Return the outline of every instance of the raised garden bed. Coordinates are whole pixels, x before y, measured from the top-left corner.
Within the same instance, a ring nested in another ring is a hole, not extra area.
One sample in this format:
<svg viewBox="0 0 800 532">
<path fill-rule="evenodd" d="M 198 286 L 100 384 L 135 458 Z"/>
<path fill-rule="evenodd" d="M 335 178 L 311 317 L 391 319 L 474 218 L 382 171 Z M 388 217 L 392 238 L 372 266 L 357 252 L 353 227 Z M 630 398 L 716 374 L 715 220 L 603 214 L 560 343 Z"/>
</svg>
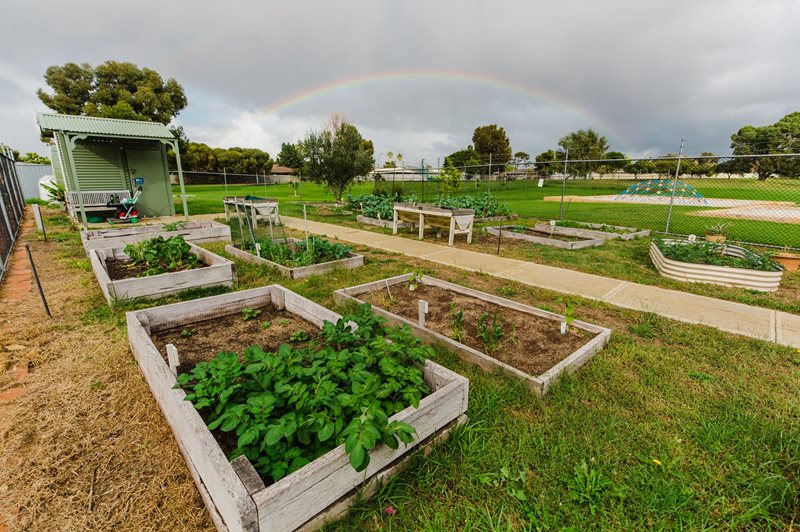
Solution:
<svg viewBox="0 0 800 532">
<path fill-rule="evenodd" d="M 350 269 L 364 265 L 364 256 L 350 252 L 346 258 L 303 266 L 292 267 L 260 257 L 243 248 L 241 244 L 232 244 L 225 247 L 226 252 L 239 259 L 251 263 L 268 266 L 277 269 L 283 276 L 294 279 L 298 279 L 321 274 L 328 272 L 336 268 L 341 268 Z M 286 240 L 289 246 L 304 243 L 302 239 L 288 238 Z"/>
<path fill-rule="evenodd" d="M 449 229 L 448 245 L 453 247 L 455 235 L 466 235 L 468 244 L 472 242 L 473 228 L 475 215 L 475 211 L 471 209 L 448 207 L 441 207 L 429 204 L 409 203 L 394 203 L 393 228 L 393 234 L 397 234 L 400 221 L 410 223 L 412 228 L 416 223 L 418 227 L 418 237 L 421 241 L 424 237 L 424 229 L 429 226 L 438 230 Z"/>
<path fill-rule="evenodd" d="M 502 237 L 522 240 L 544 245 L 571 250 L 600 246 L 605 243 L 605 238 L 594 236 L 580 236 L 563 234 L 555 230 L 555 226 L 546 226 L 547 230 L 540 230 L 535 227 L 506 225 L 502 226 L 486 227 L 485 230 L 490 234 L 496 236 L 502 231 Z"/>
<path fill-rule="evenodd" d="M 654 265 L 662 276 L 681 281 L 703 283 L 737 287 L 766 292 L 772 292 L 778 290 L 784 271 L 781 267 L 764 259 L 746 248 L 735 246 L 702 242 L 693 242 L 669 239 L 660 240 L 668 246 L 694 246 L 700 251 L 713 251 L 717 254 L 727 258 L 731 264 L 747 264 L 739 261 L 752 261 L 756 264 L 764 264 L 763 268 L 759 269 L 718 264 L 712 264 L 668 258 L 654 239 L 650 246 L 650 257 Z M 696 260 L 706 262 L 699 252 Z"/>
<path fill-rule="evenodd" d="M 186 397 L 184 390 L 176 387 L 176 376 L 184 372 L 184 362 L 189 366 L 214 357 L 225 341 L 228 349 L 265 341 L 266 346 L 281 341 L 280 329 L 269 332 L 281 318 L 290 320 L 284 331 L 296 329 L 303 321 L 305 329 L 322 327 L 324 321 L 336 322 L 341 316 L 277 285 L 127 313 L 129 341 L 139 366 L 171 428 L 197 486 L 218 530 L 257 530 L 284 531 L 321 526 L 321 520 L 339 517 L 355 500 L 363 483 L 370 494 L 378 482 L 397 469 L 410 451 L 447 433 L 455 423 L 462 422 L 468 399 L 468 380 L 428 360 L 423 367 L 424 379 L 430 392 L 420 400 L 418 408 L 407 407 L 389 419 L 408 423 L 417 430 L 413 442 L 395 449 L 381 443 L 371 451 L 369 466 L 362 472 L 353 470 L 343 444 L 268 486 L 243 454 L 231 461 L 199 412 Z M 252 327 L 238 327 L 235 331 L 221 330 L 218 324 L 238 321 Z M 175 342 L 180 335 L 186 342 L 177 344 L 171 363 L 165 342 Z M 244 309 L 263 310 L 257 319 L 242 320 Z M 268 316 L 273 322 L 266 332 L 261 328 L 262 316 Z"/>
<path fill-rule="evenodd" d="M 123 248 L 117 247 L 102 249 L 92 249 L 88 252 L 91 265 L 104 296 L 110 304 L 118 300 L 138 298 L 157 298 L 191 289 L 218 286 L 233 286 L 236 280 L 235 269 L 232 262 L 191 243 L 187 243 L 192 254 L 196 256 L 202 264 L 199 268 L 139 277 L 140 269 L 130 265 L 130 258 Z"/>
<path fill-rule="evenodd" d="M 181 236 L 188 242 L 198 243 L 225 240 L 231 240 L 230 226 L 212 221 L 190 221 L 173 224 L 131 225 L 121 228 L 84 231 L 80 232 L 83 245 L 87 252 L 92 249 L 113 248 L 121 248 L 128 244 L 134 243 L 160 236 L 166 239 L 175 236 Z"/>
<path fill-rule="evenodd" d="M 636 228 L 603 224 L 580 222 L 567 221 L 565 222 L 557 222 L 555 226 L 545 223 L 535 224 L 534 229 L 544 232 L 552 232 L 561 235 L 582 237 L 590 239 L 596 238 L 600 238 L 608 240 L 612 239 L 631 240 L 637 238 L 650 236 L 651 230 L 641 230 Z"/>
<path fill-rule="evenodd" d="M 572 321 L 565 334 L 561 334 L 561 323 L 565 321 L 564 316 L 427 276 L 417 277 L 411 273 L 336 291 L 334 295 L 338 302 L 370 302 L 374 311 L 386 317 L 390 323 L 408 324 L 427 342 L 443 344 L 466 360 L 490 371 L 497 369 L 522 380 L 534 391 L 543 395 L 564 372 L 573 372 L 606 345 L 612 333 L 609 329 L 576 320 Z M 503 337 L 490 349 L 481 335 L 481 322 L 491 331 L 491 319 L 496 315 L 503 324 Z M 423 326 L 419 323 L 420 300 L 427 302 L 428 310 Z M 463 312 L 458 334 L 454 325 L 458 311 Z"/>
<path fill-rule="evenodd" d="M 388 220 L 370 217 L 362 215 L 357 215 L 356 218 L 357 221 L 364 224 L 377 226 L 387 228 L 392 228 L 393 224 L 393 220 L 389 219 Z M 412 224 L 404 222 L 398 222 L 398 228 L 410 228 Z"/>
</svg>

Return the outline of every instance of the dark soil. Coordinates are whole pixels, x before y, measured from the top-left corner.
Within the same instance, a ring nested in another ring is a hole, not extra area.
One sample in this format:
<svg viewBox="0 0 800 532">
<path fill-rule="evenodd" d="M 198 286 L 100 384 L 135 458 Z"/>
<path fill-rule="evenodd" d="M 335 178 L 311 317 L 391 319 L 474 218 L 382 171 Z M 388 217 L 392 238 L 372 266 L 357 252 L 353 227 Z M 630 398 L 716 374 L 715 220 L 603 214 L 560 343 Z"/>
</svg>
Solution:
<svg viewBox="0 0 800 532">
<path fill-rule="evenodd" d="M 451 303 L 464 312 L 463 331 L 465 336 L 460 342 L 481 352 L 486 352 L 482 339 L 478 335 L 478 319 L 484 312 L 488 313 L 490 322 L 494 313 L 504 322 L 504 335 L 495 351 L 487 354 L 524 372 L 536 376 L 541 375 L 589 341 L 595 335 L 572 326 L 565 335 L 560 334 L 560 322 L 521 312 L 442 288 L 420 284 L 413 292 L 404 284 L 391 286 L 391 300 L 385 288 L 361 295 L 361 299 L 412 321 L 416 322 L 418 318 L 418 302 L 421 298 L 429 303 L 429 311 L 426 317 L 426 327 L 450 338 L 454 337 L 451 325 L 452 321 L 450 311 Z"/>
<path fill-rule="evenodd" d="M 119 259 L 106 259 L 106 268 L 111 280 L 118 280 L 130 278 L 138 278 L 147 268 L 143 266 L 134 266 L 129 260 Z M 207 267 L 207 264 L 201 262 L 200 268 Z M 175 270 L 179 272 L 183 270 Z"/>
<path fill-rule="evenodd" d="M 551 234 L 550 232 L 540 231 L 531 228 L 524 230 L 520 228 L 514 228 L 513 232 L 532 235 L 533 236 L 571 242 L 589 240 L 589 238 L 577 236 L 564 235 L 556 234 Z M 505 228 L 503 232 L 507 231 Z"/>
<path fill-rule="evenodd" d="M 248 346 L 257 345 L 267 352 L 277 351 L 282 343 L 288 343 L 291 335 L 301 330 L 305 331 L 312 338 L 319 336 L 319 328 L 284 310 L 279 311 L 271 305 L 256 309 L 262 311 L 258 317 L 245 320 L 240 312 L 158 332 L 152 335 L 152 340 L 166 362 L 166 345 L 171 343 L 177 348 L 180 360 L 179 373 L 188 373 L 200 362 L 213 359 L 221 352 L 234 352 L 241 355 Z M 269 327 L 261 328 L 264 322 L 269 322 Z"/>
</svg>

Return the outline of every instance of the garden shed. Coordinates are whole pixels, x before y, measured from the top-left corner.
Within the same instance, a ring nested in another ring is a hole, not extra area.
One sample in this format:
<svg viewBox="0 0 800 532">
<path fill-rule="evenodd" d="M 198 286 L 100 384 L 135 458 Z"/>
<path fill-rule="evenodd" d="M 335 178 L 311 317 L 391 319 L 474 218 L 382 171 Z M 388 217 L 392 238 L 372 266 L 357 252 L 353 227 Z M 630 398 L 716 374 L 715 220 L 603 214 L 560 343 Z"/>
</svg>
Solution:
<svg viewBox="0 0 800 532">
<path fill-rule="evenodd" d="M 131 198 L 141 186 L 142 192 L 137 204 L 138 215 L 146 217 L 175 215 L 167 161 L 167 147 L 172 148 L 176 157 L 184 214 L 188 215 L 178 141 L 169 129 L 162 123 L 45 113 L 37 113 L 36 119 L 43 138 L 53 138 L 52 161 L 57 180 L 65 186 L 67 205 L 71 214 L 86 223 L 89 215 L 108 210 L 106 204 L 114 197 L 121 199 Z"/>
</svg>

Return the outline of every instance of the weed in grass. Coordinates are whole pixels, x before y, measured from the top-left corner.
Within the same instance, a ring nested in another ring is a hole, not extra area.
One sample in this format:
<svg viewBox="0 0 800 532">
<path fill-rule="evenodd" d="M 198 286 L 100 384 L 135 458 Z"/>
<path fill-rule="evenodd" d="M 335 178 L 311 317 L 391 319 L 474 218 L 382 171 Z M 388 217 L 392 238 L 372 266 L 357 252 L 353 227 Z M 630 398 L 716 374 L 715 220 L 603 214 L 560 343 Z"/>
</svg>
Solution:
<svg viewBox="0 0 800 532">
<path fill-rule="evenodd" d="M 261 314 L 261 310 L 249 308 L 243 308 L 241 312 L 243 316 L 243 321 L 246 321 L 257 318 Z"/>
<path fill-rule="evenodd" d="M 451 326 L 451 330 L 453 335 L 453 339 L 460 342 L 464 339 L 465 335 L 463 328 L 464 314 L 463 309 L 458 309 L 455 303 L 451 302 L 450 306 Z"/>
<path fill-rule="evenodd" d="M 107 386 L 105 383 L 98 381 L 94 381 L 92 382 L 91 382 L 89 387 L 91 392 L 92 391 L 100 391 L 104 390 Z"/>
<path fill-rule="evenodd" d="M 488 312 L 484 312 L 478 319 L 478 336 L 482 339 L 486 353 L 490 354 L 495 351 L 505 334 L 503 330 L 504 324 L 498 313 L 493 314 L 490 323 Z"/>
<path fill-rule="evenodd" d="M 688 375 L 693 379 L 702 382 L 713 382 L 717 379 L 707 373 L 700 371 L 690 371 Z"/>
<path fill-rule="evenodd" d="M 91 271 L 91 262 L 87 259 L 70 259 L 66 261 L 66 262 L 69 267 L 86 271 Z"/>
<path fill-rule="evenodd" d="M 585 460 L 574 467 L 573 476 L 568 483 L 568 487 L 570 498 L 579 504 L 588 507 L 591 514 L 594 515 L 603 507 L 603 500 L 611 489 L 612 485 L 612 481 L 604 476 L 600 470 L 594 467 L 590 467 Z"/>
<path fill-rule="evenodd" d="M 651 339 L 655 337 L 659 330 L 660 319 L 656 314 L 650 313 L 644 313 L 638 322 L 639 323 L 631 324 L 627 327 L 629 331 L 645 339 Z"/>
<path fill-rule="evenodd" d="M 504 297 L 513 297 L 517 295 L 518 291 L 514 287 L 508 286 L 501 286 L 496 289 L 498 294 Z"/>
<path fill-rule="evenodd" d="M 66 242 L 72 240 L 78 240 L 80 236 L 73 232 L 60 232 L 48 234 L 48 239 L 55 242 Z"/>
<path fill-rule="evenodd" d="M 506 465 L 499 470 L 499 473 L 491 474 L 486 473 L 478 476 L 479 481 L 483 484 L 504 490 L 507 494 L 520 501 L 528 501 L 526 492 L 527 472 L 521 469 L 516 474 L 512 475 L 511 470 Z"/>
</svg>

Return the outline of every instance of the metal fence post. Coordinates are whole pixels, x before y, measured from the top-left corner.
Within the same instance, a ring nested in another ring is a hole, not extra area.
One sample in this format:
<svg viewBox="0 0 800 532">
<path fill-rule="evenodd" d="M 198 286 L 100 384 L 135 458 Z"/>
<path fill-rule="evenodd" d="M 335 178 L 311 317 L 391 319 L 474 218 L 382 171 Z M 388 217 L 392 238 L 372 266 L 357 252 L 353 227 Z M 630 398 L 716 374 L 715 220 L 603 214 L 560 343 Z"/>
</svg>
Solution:
<svg viewBox="0 0 800 532">
<path fill-rule="evenodd" d="M 682 152 L 684 145 L 684 138 L 681 139 L 675 174 L 672 185 L 671 192 L 670 200 L 667 217 L 665 229 L 664 233 L 669 233 L 670 226 L 673 207 L 675 196 L 678 177 L 680 168 Z"/>
<path fill-rule="evenodd" d="M 566 147 L 565 153 L 564 174 L 562 180 L 562 185 L 560 206 L 560 210 L 559 219 L 563 219 L 564 211 L 565 188 L 567 176 L 568 158 L 569 153 Z"/>
</svg>

